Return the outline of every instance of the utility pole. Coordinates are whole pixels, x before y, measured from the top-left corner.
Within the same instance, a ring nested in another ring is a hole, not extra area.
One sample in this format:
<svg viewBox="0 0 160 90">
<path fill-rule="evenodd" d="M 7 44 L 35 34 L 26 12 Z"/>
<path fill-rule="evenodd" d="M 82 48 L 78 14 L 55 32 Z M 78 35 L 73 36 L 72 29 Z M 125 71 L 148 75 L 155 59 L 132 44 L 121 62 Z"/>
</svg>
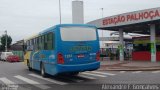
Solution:
<svg viewBox="0 0 160 90">
<path fill-rule="evenodd" d="M 7 51 L 7 29 L 5 32 L 6 39 L 5 48 L 6 53 Z"/>
</svg>

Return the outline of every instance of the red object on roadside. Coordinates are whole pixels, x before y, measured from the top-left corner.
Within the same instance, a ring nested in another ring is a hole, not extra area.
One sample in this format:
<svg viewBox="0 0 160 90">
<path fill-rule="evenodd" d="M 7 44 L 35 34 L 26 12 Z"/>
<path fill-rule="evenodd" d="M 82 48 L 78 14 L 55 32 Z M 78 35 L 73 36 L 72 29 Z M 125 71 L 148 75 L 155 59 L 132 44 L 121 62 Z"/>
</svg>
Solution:
<svg viewBox="0 0 160 90">
<path fill-rule="evenodd" d="M 148 51 L 136 51 L 138 52 L 133 52 L 132 55 L 132 60 L 137 61 L 151 61 L 151 53 Z M 157 50 L 156 57 L 156 61 L 160 61 L 160 52 L 158 51 Z"/>
<path fill-rule="evenodd" d="M 12 55 L 8 56 L 6 60 L 10 62 L 19 62 L 20 60 L 19 56 L 15 55 Z"/>
<path fill-rule="evenodd" d="M 158 52 L 156 53 L 157 59 L 157 61 L 160 61 L 160 52 Z"/>
</svg>

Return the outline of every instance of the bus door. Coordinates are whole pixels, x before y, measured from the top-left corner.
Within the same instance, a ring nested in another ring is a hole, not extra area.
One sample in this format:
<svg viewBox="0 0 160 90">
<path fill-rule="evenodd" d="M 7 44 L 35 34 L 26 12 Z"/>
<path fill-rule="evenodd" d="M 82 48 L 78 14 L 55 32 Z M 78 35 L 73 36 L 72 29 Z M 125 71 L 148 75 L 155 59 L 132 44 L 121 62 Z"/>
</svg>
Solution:
<svg viewBox="0 0 160 90">
<path fill-rule="evenodd" d="M 40 52 L 38 51 L 33 52 L 33 53 L 32 57 L 33 55 L 32 60 L 32 64 L 31 64 L 34 69 L 40 70 L 40 57 L 39 59 L 40 55 Z"/>
</svg>

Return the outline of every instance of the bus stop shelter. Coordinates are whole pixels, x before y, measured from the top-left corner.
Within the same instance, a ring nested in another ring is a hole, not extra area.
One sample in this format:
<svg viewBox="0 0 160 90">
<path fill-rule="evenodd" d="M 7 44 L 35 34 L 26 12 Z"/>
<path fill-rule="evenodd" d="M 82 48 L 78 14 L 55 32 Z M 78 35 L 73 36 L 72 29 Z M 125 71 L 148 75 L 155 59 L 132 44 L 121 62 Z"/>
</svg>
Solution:
<svg viewBox="0 0 160 90">
<path fill-rule="evenodd" d="M 124 59 L 124 49 L 123 51 L 124 45 L 124 37 L 123 32 L 129 33 L 133 33 L 144 34 L 150 35 L 150 40 L 151 48 L 150 46 L 151 52 L 151 62 L 155 62 L 157 61 L 156 58 L 156 36 L 160 35 L 160 7 L 156 8 L 148 9 L 137 11 L 121 14 L 108 17 L 103 18 L 89 22 L 86 24 L 91 24 L 96 26 L 100 29 L 104 30 L 117 31 L 119 32 L 119 46 L 120 50 L 119 51 L 120 61 L 123 61 Z"/>
</svg>

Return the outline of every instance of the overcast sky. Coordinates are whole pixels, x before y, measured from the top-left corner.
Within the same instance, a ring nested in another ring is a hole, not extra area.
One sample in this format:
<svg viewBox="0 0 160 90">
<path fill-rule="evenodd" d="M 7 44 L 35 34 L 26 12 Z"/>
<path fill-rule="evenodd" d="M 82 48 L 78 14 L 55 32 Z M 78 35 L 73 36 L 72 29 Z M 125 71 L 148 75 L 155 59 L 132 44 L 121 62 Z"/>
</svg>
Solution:
<svg viewBox="0 0 160 90">
<path fill-rule="evenodd" d="M 6 30 L 7 30 L 9 35 L 12 37 L 14 42 L 25 38 L 30 35 L 32 35 L 41 31 L 47 28 L 59 23 L 59 19 L 58 0 L 0 0 L 0 33 L 3 34 L 5 29 Z M 150 8 L 159 7 L 160 5 L 160 0 L 83 0 L 84 2 L 84 12 L 85 22 L 88 22 L 102 17 L 102 12 L 100 8 L 104 8 L 104 15 L 105 17 L 123 13 L 128 12 L 146 9 Z M 72 7 L 71 2 L 74 0 L 61 0 L 62 7 L 62 23 L 72 23 Z M 105 35 L 108 36 L 108 34 Z"/>
</svg>

